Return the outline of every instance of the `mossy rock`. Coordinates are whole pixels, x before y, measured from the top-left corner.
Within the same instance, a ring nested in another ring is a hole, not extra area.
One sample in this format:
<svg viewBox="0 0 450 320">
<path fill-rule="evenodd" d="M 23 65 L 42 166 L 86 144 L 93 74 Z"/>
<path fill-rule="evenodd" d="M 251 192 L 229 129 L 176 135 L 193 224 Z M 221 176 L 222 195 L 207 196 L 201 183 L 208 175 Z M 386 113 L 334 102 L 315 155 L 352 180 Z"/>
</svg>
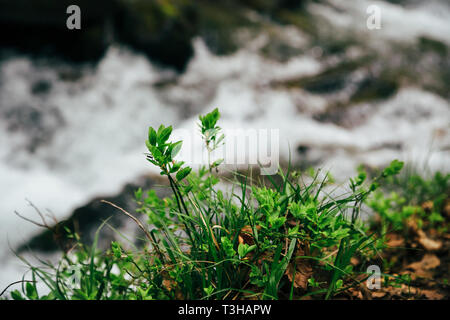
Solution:
<svg viewBox="0 0 450 320">
<path fill-rule="evenodd" d="M 350 100 L 353 103 L 358 103 L 366 101 L 371 101 L 381 99 L 386 99 L 390 97 L 396 93 L 399 89 L 399 85 L 395 80 L 399 78 L 395 74 L 391 74 L 387 73 L 382 75 L 378 77 L 372 76 L 365 79 L 358 85 L 358 89 L 356 91 L 352 96 Z"/>
<path fill-rule="evenodd" d="M 279 10 L 276 15 L 277 21 L 282 22 L 280 23 L 286 24 L 293 25 L 297 27 L 301 30 L 309 34 L 313 35 L 317 35 L 318 31 L 317 22 L 313 17 L 306 12 L 302 10 Z"/>
<path fill-rule="evenodd" d="M 192 39 L 200 35 L 215 54 L 228 54 L 240 47 L 235 38 L 236 31 L 243 27 L 259 27 L 247 16 L 250 10 L 276 17 L 276 13 L 287 8 L 296 8 L 307 1 L 280 0 L 276 1 L 261 0 L 227 1 L 199 0 L 195 1 L 181 0 L 99 0 L 94 2 L 86 0 L 35 0 L 31 2 L 26 0 L 0 0 L 1 11 L 0 16 L 0 34 L 3 46 L 15 48 L 28 53 L 50 57 L 62 57 L 71 61 L 98 61 L 113 41 L 125 44 L 136 50 L 144 53 L 151 59 L 162 64 L 171 66 L 178 70 L 182 71 L 193 54 Z M 78 5 L 81 9 L 81 30 L 68 30 L 66 26 L 67 15 L 66 10 L 69 5 Z"/>
<path fill-rule="evenodd" d="M 446 44 L 440 41 L 431 38 L 425 37 L 420 37 L 418 41 L 420 49 L 424 51 L 433 52 L 441 56 L 447 56 L 448 52 L 448 48 Z"/>
<path fill-rule="evenodd" d="M 105 40 L 106 22 L 117 10 L 114 1 L 100 0 L 94 2 L 86 0 L 60 0 L 56 1 L 46 0 L 17 0 L 13 1 L 5 0 L 0 0 L 1 11 L 0 16 L 0 35 L 3 47 L 12 47 L 29 53 L 51 57 L 61 55 L 72 61 L 80 61 L 97 60 L 102 56 L 108 46 Z M 72 3 L 81 7 L 82 30 L 67 30 L 66 21 L 69 15 L 65 12 Z"/>
<path fill-rule="evenodd" d="M 120 0 L 119 3 L 122 8 L 115 21 L 115 33 L 119 41 L 130 46 L 135 49 L 144 53 L 153 60 L 162 64 L 171 66 L 178 70 L 183 70 L 193 53 L 191 42 L 192 37 L 196 34 L 196 23 L 197 19 L 195 7 L 187 1 L 182 0 L 172 1 Z"/>
<path fill-rule="evenodd" d="M 248 9 L 244 8 L 238 4 L 233 2 L 225 2 L 199 1 L 197 8 L 198 19 L 197 23 L 198 35 L 202 37 L 212 52 L 219 55 L 228 54 L 234 52 L 238 47 L 235 37 L 236 32 L 241 28 L 246 27 L 248 28 L 256 25 L 246 15 Z"/>
<path fill-rule="evenodd" d="M 343 62 L 333 67 L 327 69 L 316 75 L 304 77 L 297 79 L 293 79 L 276 83 L 273 84 L 277 87 L 292 88 L 302 88 L 310 92 L 318 94 L 327 93 L 332 93 L 341 90 L 346 86 L 348 77 L 350 73 L 367 64 L 374 59 L 370 56 L 366 56 L 355 60 Z"/>
</svg>

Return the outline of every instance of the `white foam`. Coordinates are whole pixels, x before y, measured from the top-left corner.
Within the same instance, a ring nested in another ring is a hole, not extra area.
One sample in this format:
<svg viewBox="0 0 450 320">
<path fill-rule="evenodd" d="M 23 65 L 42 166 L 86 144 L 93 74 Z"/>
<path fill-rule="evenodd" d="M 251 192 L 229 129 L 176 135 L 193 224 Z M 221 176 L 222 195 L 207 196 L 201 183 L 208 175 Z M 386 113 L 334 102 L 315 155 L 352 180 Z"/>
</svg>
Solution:
<svg viewBox="0 0 450 320">
<path fill-rule="evenodd" d="M 427 36 L 444 42 L 450 45 L 450 7 L 447 1 L 423 1 L 413 6 L 405 6 L 393 4 L 385 1 L 373 0 L 334 0 L 327 4 L 315 4 L 311 6 L 311 11 L 315 14 L 326 18 L 330 23 L 341 31 L 347 29 L 359 33 L 373 41 L 377 39 L 382 40 L 381 42 L 372 42 L 377 45 L 381 43 L 388 45 L 384 40 L 393 40 L 405 42 L 409 42 L 413 41 L 420 36 Z M 381 17 L 381 29 L 368 30 L 366 23 L 368 17 L 367 8 L 372 5 L 376 5 L 380 9 Z"/>
</svg>

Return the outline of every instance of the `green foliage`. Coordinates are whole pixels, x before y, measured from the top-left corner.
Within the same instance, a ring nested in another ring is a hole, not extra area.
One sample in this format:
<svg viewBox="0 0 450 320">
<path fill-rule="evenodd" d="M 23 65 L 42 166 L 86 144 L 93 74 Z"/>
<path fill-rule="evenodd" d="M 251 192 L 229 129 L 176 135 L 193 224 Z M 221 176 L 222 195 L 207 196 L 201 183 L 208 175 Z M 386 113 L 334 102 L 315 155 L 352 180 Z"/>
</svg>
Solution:
<svg viewBox="0 0 450 320">
<path fill-rule="evenodd" d="M 204 116 L 199 115 L 200 124 L 199 122 L 200 131 L 205 142 L 207 150 L 210 152 L 216 149 L 223 141 L 225 136 L 220 133 L 221 128 L 216 125 L 220 117 L 220 113 L 217 108 Z M 213 167 L 217 167 L 221 162 L 221 160 L 217 160 L 213 165 Z"/>
<path fill-rule="evenodd" d="M 394 230 L 402 230 L 407 237 L 407 225 L 409 220 L 412 219 L 416 222 L 419 228 L 432 228 L 438 226 L 444 227 L 439 230 L 444 231 L 447 229 L 444 223 L 445 219 L 441 214 L 450 193 L 450 174 L 444 174 L 437 172 L 429 179 L 425 179 L 410 168 L 403 174 L 395 176 L 389 176 L 386 184 L 384 188 L 373 193 L 372 197 L 366 202 L 377 214 L 380 217 L 383 233 Z M 384 169 L 383 173 L 392 171 Z"/>
<path fill-rule="evenodd" d="M 376 177 L 369 180 L 366 172 L 359 167 L 357 177 L 350 179 L 350 192 L 337 197 L 331 196 L 327 189 L 334 180 L 327 174 L 312 170 L 309 174 L 279 169 L 278 179 L 259 180 L 236 173 L 231 181 L 216 175 L 212 169 L 220 165 L 221 159 L 209 163 L 195 172 L 183 162 L 174 159 L 181 149 L 182 141 L 170 142 L 172 127 L 161 126 L 156 130 L 150 126 L 146 143 L 149 152 L 147 160 L 161 169 L 161 175 L 165 175 L 172 190 L 172 196 L 160 198 L 154 190 L 145 191 L 138 189 L 135 193 L 139 213 L 147 217 L 150 228 L 141 227 L 149 241 L 143 250 L 112 241 L 110 250 L 103 252 L 96 249 L 99 230 L 92 248 L 80 243 L 78 235 L 71 235 L 77 242 L 76 248 L 62 258 L 58 266 L 46 265 L 40 268 L 29 265 L 34 279 L 44 282 L 51 292 L 46 296 L 39 296 L 34 282 L 26 284 L 21 291 L 10 292 L 13 299 L 220 299 L 243 298 L 281 299 L 313 295 L 329 298 L 350 287 L 360 285 L 356 277 L 361 271 L 354 270 L 350 262 L 353 256 L 372 258 L 379 247 L 372 234 L 368 234 L 368 228 L 359 218 L 362 204 L 367 201 L 389 226 L 401 227 L 407 218 L 416 213 L 417 207 L 404 205 L 401 195 L 393 193 L 387 198 L 379 190 L 379 185 L 398 174 L 404 163 L 395 160 Z M 199 128 L 209 154 L 216 149 L 225 138 L 217 124 L 221 114 L 216 110 L 200 118 Z M 296 276 L 290 273 L 299 266 L 306 266 L 310 271 L 303 285 L 291 280 Z M 69 285 L 75 268 L 79 279 L 77 286 Z M 228 189 L 218 188 L 221 180 L 228 183 Z M 435 214 L 430 220 L 441 221 Z"/>
</svg>

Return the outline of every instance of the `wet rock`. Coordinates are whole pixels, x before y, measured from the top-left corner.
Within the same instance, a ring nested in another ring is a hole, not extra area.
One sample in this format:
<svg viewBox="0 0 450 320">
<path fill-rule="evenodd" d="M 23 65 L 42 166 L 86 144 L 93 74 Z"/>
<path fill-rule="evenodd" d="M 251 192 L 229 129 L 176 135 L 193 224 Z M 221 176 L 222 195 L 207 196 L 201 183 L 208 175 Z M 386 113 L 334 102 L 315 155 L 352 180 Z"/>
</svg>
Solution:
<svg viewBox="0 0 450 320">
<path fill-rule="evenodd" d="M 126 185 L 120 193 L 111 197 L 97 197 L 85 205 L 76 209 L 68 219 L 57 223 L 51 226 L 51 230 L 45 230 L 22 245 L 17 249 L 19 253 L 27 250 L 31 250 L 45 252 L 53 252 L 61 249 L 68 250 L 73 245 L 72 240 L 67 238 L 65 228 L 67 228 L 78 233 L 83 244 L 90 245 L 93 243 L 96 231 L 105 220 L 108 219 L 108 224 L 116 229 L 128 227 L 136 231 L 135 244 L 139 244 L 141 235 L 138 230 L 137 226 L 127 217 L 111 206 L 100 201 L 101 200 L 107 200 L 126 210 L 131 214 L 135 214 L 136 204 L 134 198 L 134 193 L 140 186 L 145 190 L 154 187 L 155 183 L 161 184 L 161 182 L 147 177 L 143 177 L 134 183 Z M 117 234 L 112 229 L 105 226 L 100 233 L 98 247 L 105 249 L 109 247 L 111 241 L 117 238 Z M 157 188 L 157 194 L 161 196 L 167 196 L 169 192 L 167 188 Z M 136 216 L 144 223 L 146 219 L 141 216 Z"/>
<path fill-rule="evenodd" d="M 340 91 L 346 87 L 351 79 L 350 76 L 352 72 L 362 67 L 371 61 L 370 56 L 352 61 L 345 61 L 334 66 L 328 68 L 316 75 L 278 82 L 271 84 L 276 87 L 287 88 L 302 88 L 312 93 L 319 94 L 328 94 Z"/>
<path fill-rule="evenodd" d="M 114 19 L 114 35 L 119 42 L 126 44 L 139 51 L 145 53 L 148 57 L 161 64 L 171 66 L 178 70 L 183 70 L 189 60 L 193 54 L 193 49 L 191 44 L 191 40 L 196 33 L 197 13 L 194 5 L 184 1 L 154 1 L 138 0 L 133 2 L 122 0 L 118 3 L 121 9 L 116 15 Z"/>
<path fill-rule="evenodd" d="M 25 148 L 30 152 L 33 153 L 39 146 L 47 144 L 52 138 L 58 129 L 65 125 L 65 121 L 59 109 L 53 106 L 41 105 L 33 106 L 24 104 L 20 104 L 3 110 L 0 114 L 7 122 L 7 128 L 11 133 L 20 134 L 27 136 Z"/>
<path fill-rule="evenodd" d="M 364 79 L 360 84 L 359 82 L 356 92 L 352 95 L 351 100 L 352 103 L 357 103 L 365 101 L 371 101 L 381 99 L 385 99 L 389 98 L 395 94 L 398 90 L 399 86 L 395 80 L 394 76 L 385 75 L 387 76 L 376 77 L 372 76 Z"/>
<path fill-rule="evenodd" d="M 201 36 L 215 54 L 225 54 L 238 48 L 233 37 L 238 28 L 247 27 L 253 24 L 247 13 L 251 10 L 270 15 L 279 9 L 296 8 L 307 1 L 283 0 L 275 1 L 257 0 L 237 1 L 233 0 L 221 2 L 208 0 L 202 0 L 191 2 L 180 0 L 167 1 L 127 0 L 101 0 L 97 1 L 79 0 L 62 0 L 58 1 L 42 0 L 33 0 L 32 6 L 28 0 L 11 1 L 7 0 L 0 0 L 0 35 L 2 46 L 15 48 L 36 55 L 43 56 L 47 58 L 60 57 L 76 62 L 96 62 L 103 56 L 109 44 L 116 42 L 128 45 L 136 50 L 142 52 L 155 61 L 182 71 L 193 54 L 192 39 L 196 36 Z M 69 5 L 78 5 L 81 10 L 81 30 L 69 30 L 66 26 L 66 21 L 69 16 L 66 12 Z"/>
<path fill-rule="evenodd" d="M 30 10 L 30 2 L 25 0 L 18 0 L 13 2 L 8 0 L 0 0 L 0 37 L 2 41 L 2 46 L 15 48 L 34 55 L 43 56 L 47 58 L 60 57 L 72 62 L 97 62 L 103 55 L 110 44 L 117 41 L 129 45 L 133 48 L 143 52 L 156 61 L 180 69 L 184 66 L 192 54 L 191 39 L 194 34 L 190 27 L 192 21 L 189 9 L 178 5 L 182 1 L 174 1 L 175 5 L 171 6 L 172 2 L 109 0 L 90 1 L 86 0 L 62 0 L 58 1 L 40 0 L 34 0 Z M 66 21 L 69 16 L 66 12 L 69 5 L 78 5 L 81 10 L 81 30 L 69 30 L 66 25 Z"/>
<path fill-rule="evenodd" d="M 449 50 L 448 49 L 446 44 L 440 41 L 432 39 L 433 38 L 424 37 L 420 37 L 418 41 L 420 49 L 424 51 L 429 51 L 434 52 L 440 55 L 441 56 L 445 56 L 447 55 Z"/>
<path fill-rule="evenodd" d="M 50 82 L 46 80 L 39 80 L 34 83 L 33 84 L 31 90 L 32 94 L 37 95 L 46 94 L 50 91 L 52 86 L 51 82 Z"/>
<path fill-rule="evenodd" d="M 26 0 L 11 1 L 7 0 L 0 0 L 0 35 L 3 47 L 13 47 L 26 52 L 51 58 L 59 54 L 71 61 L 86 61 L 99 59 L 103 54 L 107 46 L 105 34 L 108 20 L 116 10 L 114 1 L 101 0 L 93 2 L 86 0 L 61 0 L 57 1 L 41 0 L 35 0 L 31 3 Z M 73 4 L 78 5 L 82 8 L 82 30 L 67 30 L 66 21 L 69 16 L 66 12 L 68 6 Z"/>
</svg>

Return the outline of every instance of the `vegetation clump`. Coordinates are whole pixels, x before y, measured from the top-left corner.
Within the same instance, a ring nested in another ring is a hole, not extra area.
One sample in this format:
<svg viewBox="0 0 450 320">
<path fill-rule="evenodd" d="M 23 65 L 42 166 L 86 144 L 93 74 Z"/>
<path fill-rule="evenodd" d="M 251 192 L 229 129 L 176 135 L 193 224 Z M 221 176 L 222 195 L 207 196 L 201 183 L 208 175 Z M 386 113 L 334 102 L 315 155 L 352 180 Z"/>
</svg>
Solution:
<svg viewBox="0 0 450 320">
<path fill-rule="evenodd" d="M 33 281 L 22 281 L 22 290 L 11 291 L 13 299 L 330 299 L 339 297 L 353 299 L 388 298 L 446 298 L 448 269 L 442 272 L 437 285 L 428 288 L 425 294 L 413 285 L 423 285 L 423 275 L 426 280 L 448 252 L 449 175 L 437 174 L 432 181 L 426 181 L 417 176 L 408 176 L 403 195 L 399 191 L 386 194 L 386 186 L 401 186 L 399 174 L 403 166 L 402 162 L 395 160 L 387 167 L 370 179 L 364 168 L 359 168 L 357 176 L 349 180 L 349 192 L 336 196 L 331 175 L 312 169 L 307 175 L 291 169 L 279 170 L 278 177 L 267 176 L 263 179 L 235 172 L 232 180 L 219 175 L 216 171 L 222 160 L 211 161 L 196 172 L 176 158 L 182 147 L 182 141 L 170 141 L 172 127 L 161 126 L 157 129 L 150 127 L 146 144 L 149 151 L 146 157 L 151 164 L 159 167 L 161 175 L 166 176 L 172 192 L 171 197 L 159 198 L 154 190 L 145 192 L 139 188 L 135 193 L 139 213 L 147 217 L 148 226 L 120 207 L 115 207 L 136 222 L 145 236 L 145 245 L 141 248 L 134 247 L 132 240 L 124 244 L 114 241 L 105 253 L 96 249 L 100 228 L 92 247 L 81 243 L 77 234 L 69 233 L 77 244 L 73 249 L 65 253 L 57 266 L 49 264 L 39 267 L 30 266 Z M 220 114 L 217 109 L 204 116 L 200 116 L 200 131 L 208 152 L 212 152 L 223 143 L 223 135 L 218 124 Z M 374 277 L 367 269 L 374 265 L 381 267 L 381 289 L 367 290 L 367 281 Z M 375 216 L 367 222 L 361 219 L 361 210 L 368 206 L 375 211 Z M 39 280 L 49 288 L 49 294 L 39 295 L 36 284 Z M 219 182 L 226 182 L 229 188 L 220 187 Z M 419 263 L 425 258 L 426 269 Z M 413 259 L 423 259 L 411 266 Z M 448 265 L 448 258 L 441 263 Z M 412 256 L 409 250 L 416 250 Z"/>
</svg>

